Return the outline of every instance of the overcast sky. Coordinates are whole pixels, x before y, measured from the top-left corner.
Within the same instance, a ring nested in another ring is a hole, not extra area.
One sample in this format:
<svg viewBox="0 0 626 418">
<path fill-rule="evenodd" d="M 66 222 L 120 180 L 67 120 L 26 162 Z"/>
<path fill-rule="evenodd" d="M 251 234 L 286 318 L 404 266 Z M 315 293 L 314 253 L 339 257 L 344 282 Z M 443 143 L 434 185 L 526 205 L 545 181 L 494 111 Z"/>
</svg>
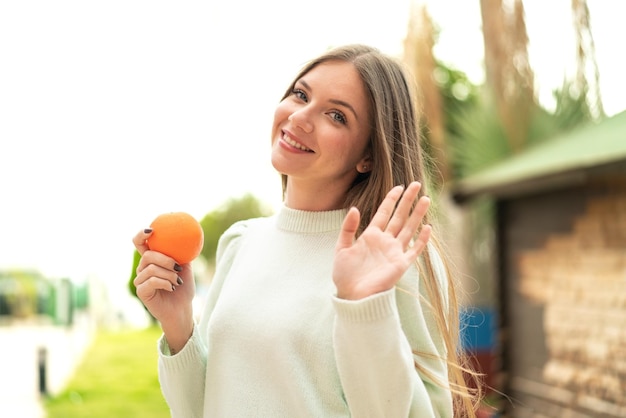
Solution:
<svg viewBox="0 0 626 418">
<path fill-rule="evenodd" d="M 400 54 L 408 22 L 409 0 L 379 1 L 354 0 L 301 2 L 282 0 L 226 2 L 130 0 L 88 1 L 21 1 L 0 3 L 0 246 L 0 267 L 36 268 L 49 277 L 69 277 L 77 281 L 96 276 L 119 288 L 127 280 L 132 260 L 132 236 L 161 212 L 185 210 L 199 219 L 228 198 L 250 192 L 274 206 L 280 205 L 280 182 L 269 162 L 269 134 L 274 107 L 294 74 L 306 60 L 334 45 L 352 42 L 370 43 L 391 54 Z M 550 1 L 526 0 L 532 56 L 543 96 L 559 85 L 573 57 L 568 0 Z M 431 1 L 431 13 L 442 29 L 437 57 L 465 72 L 475 81 L 482 81 L 482 43 L 478 3 L 461 0 Z M 626 39 L 624 1 L 589 0 L 606 110 L 611 114 L 626 109 L 626 92 L 621 88 L 626 70 L 617 41 Z"/>
</svg>

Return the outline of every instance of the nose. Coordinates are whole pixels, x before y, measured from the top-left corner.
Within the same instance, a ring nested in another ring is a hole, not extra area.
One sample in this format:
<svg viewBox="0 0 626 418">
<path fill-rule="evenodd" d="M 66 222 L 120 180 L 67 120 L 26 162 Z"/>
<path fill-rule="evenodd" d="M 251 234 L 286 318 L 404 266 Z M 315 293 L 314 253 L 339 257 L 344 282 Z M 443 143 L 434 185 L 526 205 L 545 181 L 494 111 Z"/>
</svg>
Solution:
<svg viewBox="0 0 626 418">
<path fill-rule="evenodd" d="M 306 133 L 311 133 L 313 130 L 313 123 L 312 123 L 306 107 L 303 107 L 291 113 L 288 119 L 294 126 L 302 130 Z"/>
</svg>

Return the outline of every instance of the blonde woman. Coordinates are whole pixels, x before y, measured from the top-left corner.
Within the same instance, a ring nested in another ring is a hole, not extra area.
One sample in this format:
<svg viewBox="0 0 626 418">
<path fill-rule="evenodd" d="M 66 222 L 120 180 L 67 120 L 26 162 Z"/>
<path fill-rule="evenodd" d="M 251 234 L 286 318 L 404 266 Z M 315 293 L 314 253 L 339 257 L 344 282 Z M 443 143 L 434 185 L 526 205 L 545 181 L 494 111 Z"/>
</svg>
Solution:
<svg viewBox="0 0 626 418">
<path fill-rule="evenodd" d="M 271 137 L 271 162 L 283 180 L 284 206 L 273 216 L 238 222 L 222 235 L 217 252 L 217 267 L 199 324 L 194 322 L 191 302 L 195 292 L 190 264 L 180 266 L 165 255 L 147 250 L 145 242 L 151 230 L 140 231 L 133 240 L 142 257 L 135 282 L 138 296 L 160 322 L 164 333 L 159 342 L 159 374 L 161 387 L 173 417 L 274 417 L 373 417 L 378 418 L 474 416 L 471 399 L 464 383 L 459 360 L 457 308 L 453 282 L 449 279 L 441 252 L 437 250 L 427 214 L 430 202 L 426 194 L 416 106 L 412 85 L 399 62 L 365 45 L 349 45 L 332 50 L 308 63 L 292 82 L 276 109 Z"/>
</svg>

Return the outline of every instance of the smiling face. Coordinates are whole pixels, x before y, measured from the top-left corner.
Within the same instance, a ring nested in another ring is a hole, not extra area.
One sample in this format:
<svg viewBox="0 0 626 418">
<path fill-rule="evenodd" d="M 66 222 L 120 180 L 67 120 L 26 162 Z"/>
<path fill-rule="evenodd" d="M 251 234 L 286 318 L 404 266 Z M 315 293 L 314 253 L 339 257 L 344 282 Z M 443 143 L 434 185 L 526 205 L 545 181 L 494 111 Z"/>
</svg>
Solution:
<svg viewBox="0 0 626 418">
<path fill-rule="evenodd" d="M 340 61 L 328 61 L 316 66 L 296 81 L 293 89 L 276 108 L 272 133 L 272 164 L 277 171 L 288 176 L 286 202 L 289 206 L 312 210 L 334 209 L 340 207 L 346 192 L 359 172 L 369 171 L 368 141 L 370 134 L 370 110 L 364 86 L 359 74 L 351 63 Z M 317 203 L 312 207 L 308 202 L 313 201 Z"/>
</svg>

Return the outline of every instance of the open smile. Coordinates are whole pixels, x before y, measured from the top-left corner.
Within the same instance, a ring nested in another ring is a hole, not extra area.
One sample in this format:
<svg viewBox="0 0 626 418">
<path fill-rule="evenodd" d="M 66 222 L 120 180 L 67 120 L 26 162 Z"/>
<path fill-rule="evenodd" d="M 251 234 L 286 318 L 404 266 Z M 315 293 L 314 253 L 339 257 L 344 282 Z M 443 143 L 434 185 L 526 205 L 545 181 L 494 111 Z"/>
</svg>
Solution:
<svg viewBox="0 0 626 418">
<path fill-rule="evenodd" d="M 282 139 L 283 141 L 293 147 L 302 151 L 309 152 L 313 153 L 314 151 L 300 143 L 294 140 L 287 134 L 283 132 Z"/>
</svg>

